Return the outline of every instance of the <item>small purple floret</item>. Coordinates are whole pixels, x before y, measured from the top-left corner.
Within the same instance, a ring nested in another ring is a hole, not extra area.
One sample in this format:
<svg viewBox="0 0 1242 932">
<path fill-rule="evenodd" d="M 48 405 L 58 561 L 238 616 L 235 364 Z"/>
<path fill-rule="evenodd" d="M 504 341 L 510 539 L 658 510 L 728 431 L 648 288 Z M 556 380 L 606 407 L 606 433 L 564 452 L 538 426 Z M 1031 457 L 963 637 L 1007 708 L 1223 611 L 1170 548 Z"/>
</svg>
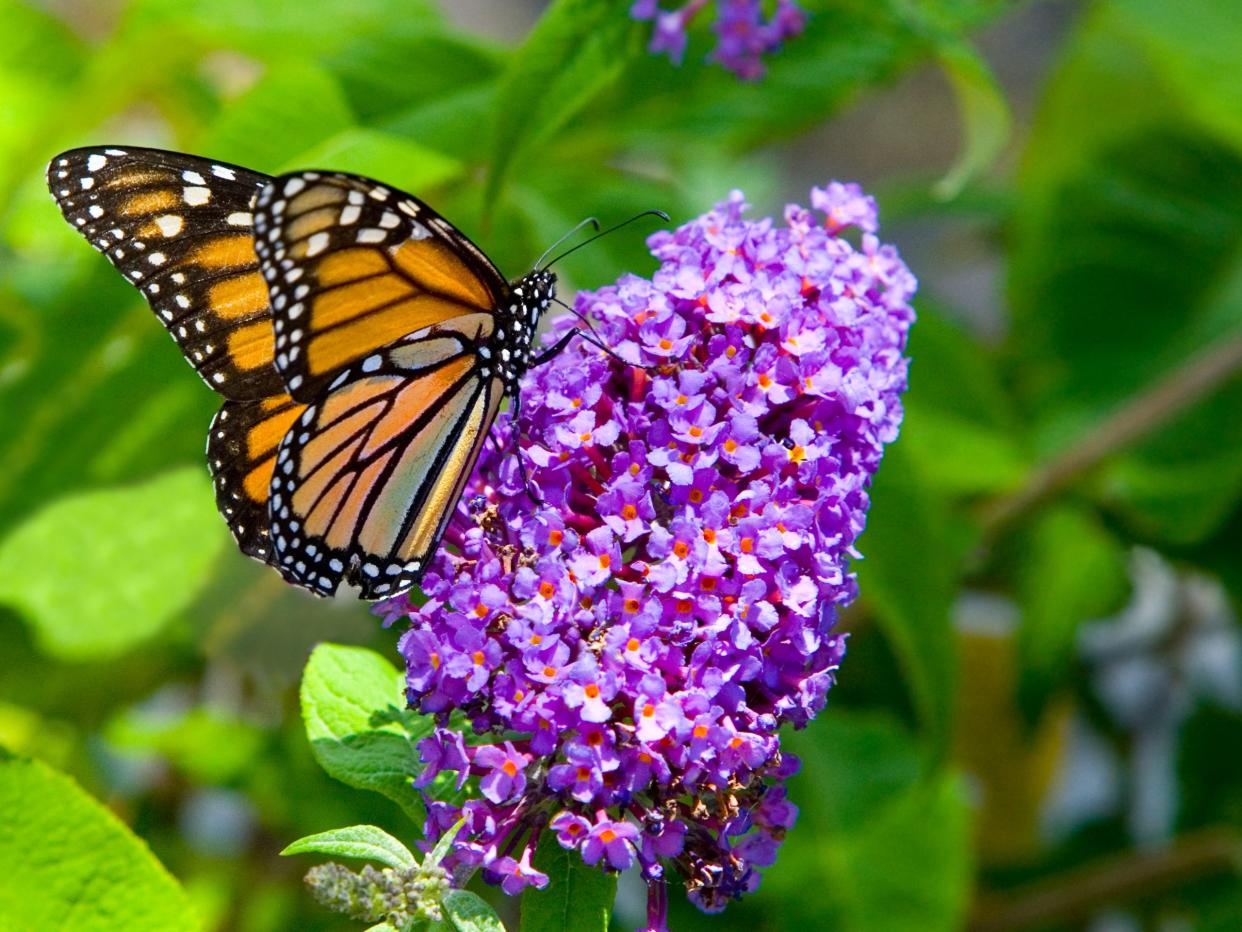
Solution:
<svg viewBox="0 0 1242 932">
<path fill-rule="evenodd" d="M 763 56 L 777 51 L 786 40 L 800 34 L 805 26 L 806 15 L 794 0 L 777 0 L 775 10 L 765 19 L 762 0 L 717 0 L 717 17 L 712 27 L 718 39 L 710 58 L 745 80 L 758 80 L 764 73 Z M 666 54 L 677 65 L 684 59 L 690 24 L 708 4 L 708 0 L 689 0 L 672 11 L 660 7 L 658 0 L 636 0 L 630 10 L 631 18 L 655 22 L 648 51 Z"/>
</svg>

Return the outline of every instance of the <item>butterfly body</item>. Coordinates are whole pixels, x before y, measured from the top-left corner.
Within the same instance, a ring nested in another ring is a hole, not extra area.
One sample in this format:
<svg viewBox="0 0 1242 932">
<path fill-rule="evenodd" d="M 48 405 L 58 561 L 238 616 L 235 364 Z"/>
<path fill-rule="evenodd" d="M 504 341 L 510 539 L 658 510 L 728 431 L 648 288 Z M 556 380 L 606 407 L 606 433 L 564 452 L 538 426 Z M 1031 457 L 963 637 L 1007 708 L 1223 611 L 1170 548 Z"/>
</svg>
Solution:
<svg viewBox="0 0 1242 932">
<path fill-rule="evenodd" d="M 367 599 L 390 597 L 415 585 L 430 560 L 504 398 L 518 402 L 519 381 L 530 364 L 538 322 L 555 294 L 555 275 L 541 268 L 508 283 L 474 244 L 424 202 L 369 179 L 341 173 L 306 171 L 274 178 L 236 166 L 176 153 L 130 148 L 89 148 L 63 153 L 49 163 L 48 184 L 66 218 L 136 286 L 207 384 L 227 399 L 209 429 L 207 455 L 220 509 L 243 552 L 274 566 L 288 581 L 326 596 L 348 581 Z"/>
</svg>

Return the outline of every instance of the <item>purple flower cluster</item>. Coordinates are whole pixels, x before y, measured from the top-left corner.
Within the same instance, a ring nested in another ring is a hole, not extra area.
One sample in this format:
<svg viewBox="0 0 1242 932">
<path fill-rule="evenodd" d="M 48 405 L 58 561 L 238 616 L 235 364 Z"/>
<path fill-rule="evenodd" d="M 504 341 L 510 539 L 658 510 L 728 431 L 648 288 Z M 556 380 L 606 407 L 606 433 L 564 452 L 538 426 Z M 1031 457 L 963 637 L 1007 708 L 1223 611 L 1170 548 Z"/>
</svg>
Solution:
<svg viewBox="0 0 1242 932">
<path fill-rule="evenodd" d="M 475 868 L 510 893 L 548 880 L 531 865 L 534 847 L 545 830 L 588 862 L 620 871 L 637 863 L 650 887 L 650 928 L 664 927 L 665 878 L 671 868 L 700 907 L 713 911 L 754 887 L 797 814 L 782 785 L 798 763 L 780 751 L 779 726 L 803 726 L 823 707 L 846 643 L 833 629 L 836 611 L 857 592 L 848 564 L 868 506 L 867 485 L 900 424 L 914 280 L 895 251 L 876 240 L 875 204 L 857 186 L 836 184 L 811 192 L 817 214 L 791 205 L 782 225 L 745 219 L 741 193 L 687 225 L 648 240 L 660 267 L 651 280 L 629 275 L 613 286 L 578 294 L 576 309 L 593 323 L 616 357 L 580 340 L 526 376 L 522 391 L 522 448 L 541 507 L 531 505 L 512 451 L 512 423 L 502 414 L 446 535 L 447 544 L 424 580 L 425 605 L 398 598 L 377 607 L 389 620 L 410 619 L 401 643 L 412 706 L 440 718 L 436 733 L 420 742 L 424 786 L 446 771 L 477 780 L 478 793 L 462 806 L 431 802 L 426 834 L 432 841 L 464 815 L 466 823 L 446 867 Z M 470 744 L 448 724 L 453 711 L 496 743 Z M 554 322 L 549 341 L 577 322 L 567 315 Z"/>
<path fill-rule="evenodd" d="M 764 18 L 763 0 L 717 0 L 717 18 L 712 28 L 718 39 L 711 58 L 743 79 L 756 80 L 765 72 L 761 56 L 777 50 L 784 41 L 801 33 L 805 25 L 805 14 L 794 0 L 776 0 L 775 10 L 770 17 Z M 676 63 L 682 62 L 687 42 L 687 31 L 692 21 L 708 4 L 708 0 L 688 0 L 675 10 L 662 10 L 658 0 L 635 0 L 629 14 L 637 20 L 654 20 L 654 30 L 649 48 L 652 53 L 665 53 Z"/>
</svg>

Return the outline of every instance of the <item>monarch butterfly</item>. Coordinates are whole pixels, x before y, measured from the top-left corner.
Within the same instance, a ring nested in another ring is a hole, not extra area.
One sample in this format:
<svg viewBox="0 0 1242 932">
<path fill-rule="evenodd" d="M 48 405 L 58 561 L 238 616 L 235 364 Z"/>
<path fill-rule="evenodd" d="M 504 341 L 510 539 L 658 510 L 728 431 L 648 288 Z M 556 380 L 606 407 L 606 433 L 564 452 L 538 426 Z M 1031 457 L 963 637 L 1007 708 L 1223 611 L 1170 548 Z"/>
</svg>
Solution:
<svg viewBox="0 0 1242 932">
<path fill-rule="evenodd" d="M 305 170 L 275 177 L 191 155 L 141 148 L 89 147 L 53 157 L 47 172 L 48 185 L 64 216 L 140 290 L 195 370 L 225 401 L 210 425 L 206 452 L 219 507 L 243 553 L 275 566 L 288 582 L 331 596 L 345 580 L 365 599 L 389 598 L 417 584 L 453 512 L 503 398 L 515 399 L 522 374 L 583 333 L 569 330 L 557 344 L 536 355 L 531 346 L 541 315 L 555 298 L 556 276 L 545 265 L 507 283 L 490 259 L 461 232 L 419 199 L 362 176 Z"/>
</svg>

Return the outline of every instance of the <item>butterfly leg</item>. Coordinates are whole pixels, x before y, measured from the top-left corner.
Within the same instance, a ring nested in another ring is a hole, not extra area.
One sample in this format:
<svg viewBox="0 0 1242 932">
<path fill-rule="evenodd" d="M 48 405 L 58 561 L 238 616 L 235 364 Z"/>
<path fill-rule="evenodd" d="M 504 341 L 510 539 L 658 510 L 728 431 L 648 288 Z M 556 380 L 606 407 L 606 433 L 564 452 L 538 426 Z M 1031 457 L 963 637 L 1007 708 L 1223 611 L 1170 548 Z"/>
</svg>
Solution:
<svg viewBox="0 0 1242 932">
<path fill-rule="evenodd" d="M 626 359 L 609 347 L 595 334 L 583 329 L 575 327 L 566 332 L 554 344 L 533 357 L 530 363 L 530 368 L 543 364 L 562 352 L 575 337 L 579 337 L 597 347 L 614 359 L 629 367 L 651 371 L 658 368 Z"/>
<path fill-rule="evenodd" d="M 514 455 L 517 460 L 520 475 L 527 495 L 536 507 L 541 507 L 544 503 L 535 490 L 526 468 L 525 458 L 520 442 L 521 431 L 520 426 L 521 402 L 520 392 L 516 389 L 512 392 L 513 404 L 513 416 L 511 422 L 511 437 Z"/>
</svg>

